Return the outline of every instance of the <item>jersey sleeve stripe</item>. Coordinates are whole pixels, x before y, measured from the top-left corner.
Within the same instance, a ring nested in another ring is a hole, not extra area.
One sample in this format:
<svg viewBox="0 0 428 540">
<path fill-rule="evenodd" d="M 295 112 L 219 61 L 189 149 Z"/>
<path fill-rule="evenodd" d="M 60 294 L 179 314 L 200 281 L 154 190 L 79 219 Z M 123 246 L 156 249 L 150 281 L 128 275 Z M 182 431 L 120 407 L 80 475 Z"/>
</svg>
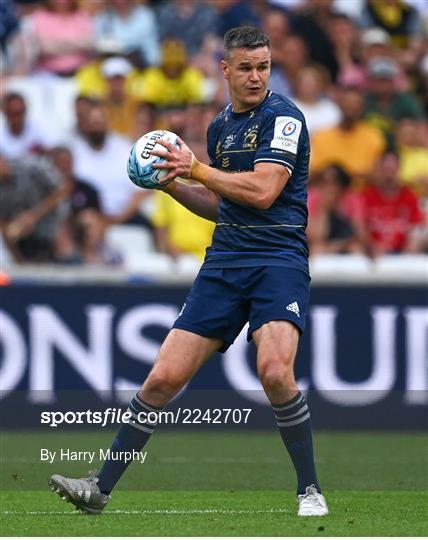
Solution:
<svg viewBox="0 0 428 540">
<path fill-rule="evenodd" d="M 278 159 L 265 157 L 264 159 L 263 157 L 255 160 L 254 163 L 261 162 L 268 162 L 279 163 L 285 166 L 290 174 L 291 175 L 293 171 L 294 167 L 293 165 L 288 162 L 287 161 Z"/>
</svg>

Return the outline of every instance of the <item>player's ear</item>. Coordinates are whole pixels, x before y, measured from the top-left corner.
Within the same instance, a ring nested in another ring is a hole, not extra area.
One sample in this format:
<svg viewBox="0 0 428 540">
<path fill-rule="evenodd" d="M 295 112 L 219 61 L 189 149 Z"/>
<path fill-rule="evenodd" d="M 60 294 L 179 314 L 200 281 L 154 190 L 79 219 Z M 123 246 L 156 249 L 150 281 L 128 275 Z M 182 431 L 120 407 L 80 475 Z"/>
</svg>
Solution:
<svg viewBox="0 0 428 540">
<path fill-rule="evenodd" d="M 221 69 L 225 79 L 228 79 L 229 77 L 229 66 L 227 61 L 225 60 L 221 60 L 220 65 Z"/>
</svg>

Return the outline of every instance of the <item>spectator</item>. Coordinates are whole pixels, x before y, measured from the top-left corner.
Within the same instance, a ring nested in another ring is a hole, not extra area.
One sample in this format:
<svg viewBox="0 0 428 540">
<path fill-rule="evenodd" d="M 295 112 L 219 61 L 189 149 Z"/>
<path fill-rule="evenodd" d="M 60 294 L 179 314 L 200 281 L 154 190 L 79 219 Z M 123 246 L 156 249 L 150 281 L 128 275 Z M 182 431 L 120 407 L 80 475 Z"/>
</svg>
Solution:
<svg viewBox="0 0 428 540">
<path fill-rule="evenodd" d="M 105 0 L 89 0 L 91 1 L 83 0 L 78 0 L 81 7 L 87 11 L 92 17 L 99 12 L 104 10 L 105 6 Z"/>
<path fill-rule="evenodd" d="M 341 254 L 363 252 L 363 245 L 359 238 L 359 232 L 362 226 L 362 204 L 358 193 L 354 192 L 350 186 L 352 178 L 339 166 L 330 166 L 323 171 L 316 187 L 309 189 L 309 218 L 307 234 L 312 255 L 322 253 L 336 253 Z"/>
<path fill-rule="evenodd" d="M 180 137 L 184 137 L 184 132 L 186 128 L 187 116 L 188 107 L 182 106 L 168 106 L 170 107 L 165 107 L 159 112 L 158 119 L 158 125 L 160 129 L 165 129 L 177 133 Z"/>
<path fill-rule="evenodd" d="M 271 55 L 272 67 L 274 67 L 281 64 L 283 59 L 283 42 L 285 38 L 290 32 L 290 25 L 289 20 L 285 11 L 281 9 L 273 9 L 271 8 L 264 14 L 262 24 L 263 31 L 269 36 L 271 44 Z"/>
<path fill-rule="evenodd" d="M 338 73 L 336 79 L 337 82 L 341 81 L 350 71 L 353 75 L 356 70 L 360 75 L 360 69 L 358 64 L 359 60 L 359 32 L 353 20 L 348 15 L 334 11 L 330 16 L 327 28 L 329 38 L 333 48 L 338 67 Z M 358 84 L 360 81 L 352 79 L 349 83 Z"/>
<path fill-rule="evenodd" d="M 388 33 L 383 29 L 379 27 L 371 27 L 361 32 L 360 37 L 360 43 L 362 47 L 361 53 L 366 65 L 374 58 L 379 57 L 393 57 L 393 48 L 391 44 L 391 39 Z"/>
<path fill-rule="evenodd" d="M 339 125 L 330 129 L 318 131 L 312 139 L 311 173 L 315 174 L 331 164 L 338 164 L 348 171 L 355 183 L 360 184 L 368 178 L 376 161 L 385 149 L 385 142 L 380 132 L 376 128 L 361 120 L 364 102 L 361 94 L 358 88 L 348 87 L 341 87 L 338 92 L 338 104 L 341 110 L 342 117 Z"/>
<path fill-rule="evenodd" d="M 100 203 L 98 193 L 90 184 L 74 176 L 73 171 L 73 158 L 70 150 L 66 147 L 59 146 L 54 148 L 50 154 L 53 163 L 61 175 L 67 191 L 70 213 L 68 218 L 59 225 L 56 244 L 55 257 L 58 262 L 72 262 L 75 258 L 76 247 L 74 233 L 75 224 L 77 215 L 82 211 L 88 208 L 100 211 Z"/>
<path fill-rule="evenodd" d="M 98 191 L 101 203 L 101 209 L 109 223 L 139 223 L 147 226 L 146 220 L 139 214 L 139 208 L 143 199 L 151 193 L 135 187 L 130 181 L 127 175 L 126 166 L 131 145 L 131 141 L 120 135 L 108 130 L 106 110 L 100 105 L 92 107 L 89 113 L 85 138 L 76 137 L 71 146 L 74 162 L 74 174 L 79 178 L 83 178 Z"/>
<path fill-rule="evenodd" d="M 390 43 L 390 37 L 386 31 L 381 28 L 374 27 L 361 32 L 359 42 L 358 53 L 355 58 L 351 58 L 349 62 L 342 62 L 340 66 L 340 71 L 338 75 L 337 82 L 342 85 L 358 86 L 362 89 L 366 89 L 368 85 L 368 65 L 374 58 L 381 57 L 394 57 L 394 51 Z M 404 79 L 398 72 L 396 83 L 398 87 L 402 87 L 406 84 Z"/>
<path fill-rule="evenodd" d="M 380 2 L 377 0 L 366 0 L 366 4 L 362 14 L 360 23 L 363 28 L 370 28 L 375 26 L 384 29 L 391 37 L 393 44 L 397 47 L 402 49 L 413 47 L 416 40 L 419 45 L 423 31 L 420 17 L 416 9 L 410 5 L 406 1 L 398 0 L 384 0 Z"/>
<path fill-rule="evenodd" d="M 248 25 L 258 27 L 260 27 L 260 19 L 254 7 L 255 3 L 242 0 L 216 0 L 215 5 L 219 13 L 219 23 L 217 31 L 220 36 L 223 36 L 230 29 L 236 27 Z"/>
<path fill-rule="evenodd" d="M 14 2 L 9 0 L 9 1 L 0 3 L 0 18 L 1 22 L 0 31 L 0 48 L 3 54 L 7 48 L 7 43 L 10 38 L 19 28 L 19 20 L 17 15 L 16 8 Z"/>
<path fill-rule="evenodd" d="M 16 54 L 18 47 L 22 48 L 23 45 L 16 42 L 18 36 L 20 36 L 19 27 L 20 25 L 16 10 L 16 7 L 13 1 L 4 1 L 0 3 L 0 60 L 2 68 L 2 74 L 8 73 L 14 70 L 14 65 L 16 62 Z"/>
<path fill-rule="evenodd" d="M 156 129 L 156 120 L 157 122 L 156 110 L 153 106 L 147 103 L 140 102 L 137 107 L 136 116 L 135 118 L 134 129 L 131 135 L 132 140 L 136 140 L 144 134 Z"/>
<path fill-rule="evenodd" d="M 338 70 L 338 64 L 336 59 L 334 47 L 330 39 L 328 31 L 332 13 L 332 0 L 308 0 L 301 9 L 294 13 L 291 20 L 291 27 L 304 41 L 309 51 L 309 55 L 312 61 L 325 67 L 328 71 L 332 80 L 336 81 Z"/>
<path fill-rule="evenodd" d="M 293 90 L 299 73 L 302 67 L 308 65 L 308 52 L 302 38 L 297 35 L 292 34 L 284 38 L 282 46 L 282 52 L 280 65 L 274 66 L 271 73 L 269 88 L 273 91 L 289 97 L 293 95 Z"/>
<path fill-rule="evenodd" d="M 418 231 L 422 225 L 423 219 L 416 195 L 407 187 L 401 185 L 398 174 L 400 165 L 398 155 L 391 151 L 387 151 L 378 161 L 374 170 L 373 185 L 366 187 L 362 194 L 364 203 L 365 219 L 367 234 L 367 247 L 372 256 L 376 256 L 389 253 L 415 252 L 419 250 L 421 238 Z"/>
<path fill-rule="evenodd" d="M 317 214 L 320 202 L 320 191 L 319 186 L 332 185 L 340 188 L 340 197 L 337 198 L 335 209 L 339 214 L 350 221 L 360 240 L 363 236 L 364 228 L 364 204 L 361 196 L 361 192 L 352 187 L 352 178 L 344 168 L 336 164 L 332 164 L 321 171 L 316 182 L 308 189 L 308 206 L 309 214 Z"/>
<path fill-rule="evenodd" d="M 76 137 L 85 137 L 86 135 L 89 114 L 93 106 L 94 106 L 100 103 L 96 100 L 83 95 L 79 95 L 75 98 L 74 105 L 75 124 L 68 138 L 71 140 Z"/>
<path fill-rule="evenodd" d="M 155 17 L 151 8 L 136 3 L 135 0 L 110 0 L 108 8 L 104 11 L 100 12 L 95 15 L 95 24 L 97 41 L 104 40 L 109 40 L 117 43 L 122 53 L 127 55 L 137 67 L 141 68 L 151 65 L 159 64 L 160 56 L 158 30 Z"/>
<path fill-rule="evenodd" d="M 200 71 L 189 65 L 186 50 L 184 44 L 178 41 L 167 41 L 162 43 L 162 62 L 160 67 L 152 67 L 144 71 L 141 80 L 141 90 L 137 95 L 141 100 L 161 107 L 183 105 L 200 102 L 204 100 L 204 77 Z"/>
<path fill-rule="evenodd" d="M 46 132 L 41 130 L 37 124 L 28 119 L 26 103 L 22 95 L 14 92 L 10 92 L 5 95 L 3 99 L 3 109 L 4 117 L 0 119 L 1 147 L 1 151 L 7 158 L 16 158 L 21 156 L 28 152 L 39 152 L 53 143 L 47 140 Z"/>
<path fill-rule="evenodd" d="M 67 216 L 67 206 L 66 202 L 67 190 L 57 170 L 44 158 L 37 156 L 28 156 L 18 159 L 10 160 L 0 155 L 0 224 L 2 232 L 8 247 L 14 255 L 17 262 L 46 262 L 53 261 L 55 244 L 58 227 Z"/>
<path fill-rule="evenodd" d="M 223 56 L 223 44 L 219 37 L 210 34 L 205 37 L 201 48 L 197 54 L 192 57 L 192 66 L 196 68 L 202 73 L 205 78 L 204 87 L 206 95 L 206 101 L 212 101 L 220 104 L 223 108 L 227 103 L 229 98 L 227 84 L 220 69 L 219 61 Z"/>
<path fill-rule="evenodd" d="M 382 3 L 371 0 L 367 0 L 365 9 L 361 20 L 363 27 L 375 25 L 385 30 L 390 36 L 392 45 L 395 47 L 395 58 L 399 64 L 403 72 L 413 79 L 417 71 L 419 61 L 426 48 L 426 18 L 426 2 L 417 0 L 412 7 L 409 1 L 397 0 L 386 0 Z M 421 18 L 425 14 L 425 21 Z M 415 9 L 417 5 L 419 9 Z"/>
<path fill-rule="evenodd" d="M 99 265 L 120 266 L 123 262 L 121 254 L 105 243 L 105 232 L 108 224 L 103 215 L 93 208 L 86 208 L 77 215 L 74 221 L 74 235 L 76 250 L 68 259 L 62 262 L 92 265 Z"/>
<path fill-rule="evenodd" d="M 131 135 L 134 129 L 136 114 L 138 102 L 127 89 L 126 84 L 126 78 L 132 70 L 132 66 L 125 58 L 119 57 L 113 57 L 104 61 L 101 68 L 102 73 L 106 80 L 108 89 L 107 94 L 103 101 L 107 112 L 109 128 L 124 135 Z"/>
<path fill-rule="evenodd" d="M 193 0 L 174 0 L 165 2 L 161 5 L 158 13 L 159 29 L 161 40 L 164 41 L 170 39 L 176 40 L 184 43 L 191 58 L 199 52 L 206 37 L 211 34 L 215 34 L 218 26 L 218 15 L 213 6 L 206 2 L 196 2 Z"/>
<path fill-rule="evenodd" d="M 313 65 L 304 67 L 300 70 L 296 78 L 295 91 L 293 99 L 295 103 L 301 110 L 305 116 L 310 135 L 322 129 L 327 129 L 338 125 L 341 118 L 341 113 L 338 105 L 325 94 L 328 87 L 328 73 L 319 66 Z"/>
<path fill-rule="evenodd" d="M 205 162 L 209 161 L 206 146 L 206 135 L 209 124 L 214 116 L 220 111 L 212 104 L 194 104 L 187 107 L 179 107 L 163 109 L 159 118 L 159 124 L 162 129 L 166 129 L 176 133 L 190 144 L 197 159 Z"/>
<path fill-rule="evenodd" d="M 178 257 L 181 254 L 190 254 L 202 260 L 205 255 L 205 249 L 211 242 L 212 235 L 215 225 L 214 223 L 195 215 L 173 199 L 160 191 L 155 192 L 155 209 L 152 217 L 152 221 L 155 227 L 155 233 L 158 249 L 163 252 L 167 253 L 174 258 Z"/>
<path fill-rule="evenodd" d="M 422 104 L 425 118 L 428 118 L 428 52 L 421 60 L 418 73 L 418 77 L 416 83 L 416 90 Z"/>
<path fill-rule="evenodd" d="M 358 21 L 361 17 L 364 6 L 365 0 L 352 0 L 350 3 L 349 0 L 333 0 L 332 8 L 336 12 L 345 14 L 350 17 L 354 20 Z"/>
<path fill-rule="evenodd" d="M 108 93 L 108 84 L 102 72 L 102 66 L 105 61 L 113 57 L 120 57 L 127 59 L 123 53 L 121 45 L 114 41 L 108 39 L 96 43 L 96 54 L 93 60 L 89 62 L 77 72 L 75 78 L 77 85 L 79 95 L 93 99 L 102 99 L 106 97 Z M 137 70 L 133 69 L 126 75 L 126 87 L 128 92 L 132 93 L 133 84 L 138 74 Z"/>
<path fill-rule="evenodd" d="M 35 10 L 28 18 L 24 27 L 25 39 L 29 42 L 29 46 L 32 52 L 36 52 L 33 62 L 35 70 L 63 76 L 71 76 L 90 59 L 94 41 L 94 30 L 91 17 L 85 10 L 79 9 L 77 0 L 46 0 L 39 9 Z"/>
<path fill-rule="evenodd" d="M 73 168 L 73 157 L 71 151 L 66 147 L 57 146 L 53 149 L 50 154 L 53 164 L 60 173 L 67 189 L 69 200 L 71 217 L 85 209 L 90 208 L 100 211 L 100 202 L 98 193 L 96 189 L 88 183 L 74 175 Z"/>
<path fill-rule="evenodd" d="M 398 66 L 392 59 L 378 57 L 370 61 L 368 68 L 369 77 L 368 86 L 368 91 L 365 102 L 365 116 L 366 120 L 383 131 L 385 138 L 391 146 L 393 142 L 394 123 L 406 117 L 423 118 L 423 112 L 420 104 L 415 96 L 410 93 L 397 91 L 395 84 L 395 80 L 398 73 Z"/>
<path fill-rule="evenodd" d="M 419 193 L 423 190 L 423 186 L 428 176 L 428 149 L 426 143 L 424 145 L 424 132 L 422 122 L 411 118 L 405 118 L 396 124 L 395 130 L 397 146 L 400 159 L 400 166 L 399 177 L 402 183 L 407 185 Z"/>
<path fill-rule="evenodd" d="M 191 146 L 192 150 L 199 161 L 209 163 L 210 159 L 207 152 L 206 141 L 206 134 L 210 123 L 213 117 L 217 115 L 219 111 L 217 107 L 213 104 L 201 104 L 188 107 L 185 114 L 185 119 L 182 138 Z"/>
</svg>

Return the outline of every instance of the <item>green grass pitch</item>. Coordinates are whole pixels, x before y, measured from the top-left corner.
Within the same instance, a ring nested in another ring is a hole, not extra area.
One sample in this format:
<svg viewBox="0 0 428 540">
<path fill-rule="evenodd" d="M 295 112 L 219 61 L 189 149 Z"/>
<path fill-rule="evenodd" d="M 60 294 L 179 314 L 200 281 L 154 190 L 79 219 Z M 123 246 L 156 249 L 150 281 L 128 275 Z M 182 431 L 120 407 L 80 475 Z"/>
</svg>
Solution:
<svg viewBox="0 0 428 540">
<path fill-rule="evenodd" d="M 96 468 L 100 463 L 56 461 L 52 464 L 40 462 L 40 448 L 59 452 L 61 448 L 90 451 L 110 447 L 112 432 L 6 432 L 1 435 L 1 466 L 0 535 L 5 536 L 424 536 L 428 534 L 428 437 L 421 433 L 402 433 L 322 432 L 315 435 L 318 472 L 330 507 L 330 515 L 322 518 L 297 518 L 294 488 L 295 482 L 294 473 L 279 436 L 275 432 L 215 431 L 175 431 L 163 429 L 158 431 L 149 443 L 145 463 L 132 463 L 103 515 L 89 516 L 78 513 L 47 489 L 47 478 L 54 473 L 84 477 L 89 468 Z"/>
</svg>

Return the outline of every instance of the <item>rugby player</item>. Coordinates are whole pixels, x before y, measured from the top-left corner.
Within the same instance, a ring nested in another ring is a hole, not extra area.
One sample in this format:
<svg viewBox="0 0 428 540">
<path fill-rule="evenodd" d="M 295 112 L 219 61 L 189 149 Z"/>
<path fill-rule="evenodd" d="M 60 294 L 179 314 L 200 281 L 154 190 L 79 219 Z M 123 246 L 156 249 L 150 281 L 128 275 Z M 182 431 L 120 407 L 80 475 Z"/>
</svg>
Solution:
<svg viewBox="0 0 428 540">
<path fill-rule="evenodd" d="M 315 470 L 309 409 L 304 396 L 297 388 L 294 375 L 294 362 L 300 336 L 304 329 L 309 296 L 308 250 L 305 233 L 307 221 L 307 187 L 310 151 L 309 138 L 304 116 L 292 102 L 268 89 L 271 61 L 269 38 L 257 28 L 243 26 L 229 30 L 224 37 L 224 58 L 221 62 L 221 69 L 228 84 L 231 102 L 210 124 L 207 136 L 210 165 L 200 163 L 186 144 L 180 140 L 180 148 L 163 141 L 164 150 L 153 153 L 167 159 L 156 166 L 169 171 L 163 182 L 165 192 L 196 214 L 216 222 L 212 244 L 207 250 L 205 260 L 180 314 L 161 347 L 154 365 L 143 385 L 130 404 L 131 420 L 121 426 L 111 448 L 112 452 L 140 451 L 147 442 L 157 423 L 142 421 L 140 413 L 159 411 L 177 394 L 215 351 L 225 352 L 249 321 L 248 340 L 254 340 L 257 350 L 257 370 L 262 385 L 272 405 L 279 431 L 297 473 L 298 516 L 320 516 L 328 514 L 328 508 L 320 487 Z M 89 513 L 100 513 L 109 500 L 112 490 L 125 471 L 130 461 L 106 459 L 98 477 L 75 479 L 54 475 L 50 481 L 51 487 L 77 507 Z M 179 178 L 196 180 L 192 183 L 181 182 Z"/>
</svg>

